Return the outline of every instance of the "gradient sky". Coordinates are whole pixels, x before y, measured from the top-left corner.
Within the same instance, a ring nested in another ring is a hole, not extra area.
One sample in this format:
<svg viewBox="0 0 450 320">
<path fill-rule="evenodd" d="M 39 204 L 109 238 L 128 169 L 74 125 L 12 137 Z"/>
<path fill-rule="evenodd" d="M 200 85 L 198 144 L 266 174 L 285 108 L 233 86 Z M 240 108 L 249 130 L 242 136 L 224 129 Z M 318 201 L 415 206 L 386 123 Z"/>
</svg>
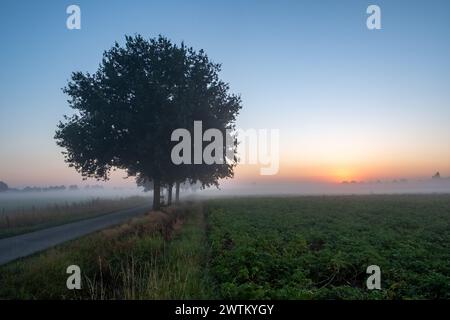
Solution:
<svg viewBox="0 0 450 320">
<path fill-rule="evenodd" d="M 279 175 L 267 178 L 271 180 L 321 180 L 330 181 L 428 177 L 438 170 L 444 175 L 450 175 L 450 1 L 230 1 L 7 1 L 2 0 L 0 13 L 0 85 L 0 178 L 13 186 L 79 183 L 82 179 L 74 170 L 67 167 L 53 138 L 57 122 L 70 111 L 62 91 L 72 71 L 95 72 L 104 51 L 116 41 L 123 43 L 124 35 L 139 33 L 148 38 L 162 34 L 177 42 L 183 41 L 197 49 L 204 48 L 212 60 L 223 64 L 222 78 L 231 84 L 232 92 L 241 93 L 244 107 L 238 120 L 238 128 L 281 129 L 281 165 Z M 382 15 L 382 30 L 369 31 L 366 26 L 366 9 L 369 4 L 379 4 Z M 81 30 L 66 30 L 66 7 L 71 4 L 79 4 L 82 16 Z M 237 171 L 236 180 L 259 180 L 257 167 L 241 166 Z M 123 180 L 118 175 L 110 183 L 121 184 Z"/>
</svg>

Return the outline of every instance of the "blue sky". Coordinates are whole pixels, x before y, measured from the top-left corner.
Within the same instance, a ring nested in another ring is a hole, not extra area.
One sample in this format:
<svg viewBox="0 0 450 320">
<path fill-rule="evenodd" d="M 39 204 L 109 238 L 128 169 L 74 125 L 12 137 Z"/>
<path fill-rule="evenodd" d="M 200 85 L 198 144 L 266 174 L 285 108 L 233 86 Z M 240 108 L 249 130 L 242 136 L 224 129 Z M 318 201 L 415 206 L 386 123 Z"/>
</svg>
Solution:
<svg viewBox="0 0 450 320">
<path fill-rule="evenodd" d="M 281 130 L 281 146 L 286 168 L 294 168 L 299 177 L 318 177 L 320 170 L 327 172 L 344 168 L 359 168 L 361 178 L 390 177 L 395 170 L 406 176 L 427 176 L 435 167 L 450 176 L 450 89 L 450 1 L 204 1 L 2 1 L 0 16 L 1 49 L 0 98 L 0 180 L 9 181 L 11 185 L 73 183 L 81 181 L 77 173 L 66 167 L 53 138 L 57 122 L 70 111 L 62 90 L 73 71 L 95 71 L 100 61 L 102 53 L 116 41 L 123 42 L 124 35 L 139 33 L 148 38 L 162 34 L 177 42 L 183 41 L 197 49 L 205 49 L 211 59 L 223 65 L 222 78 L 231 84 L 232 91 L 242 94 L 244 105 L 237 126 L 244 128 L 275 128 Z M 366 9 L 369 4 L 380 5 L 382 17 L 382 30 L 368 30 L 366 26 Z M 81 7 L 81 30 L 67 30 L 66 25 L 66 7 L 75 3 Z M 380 168 L 369 174 L 367 168 L 378 163 Z"/>
</svg>

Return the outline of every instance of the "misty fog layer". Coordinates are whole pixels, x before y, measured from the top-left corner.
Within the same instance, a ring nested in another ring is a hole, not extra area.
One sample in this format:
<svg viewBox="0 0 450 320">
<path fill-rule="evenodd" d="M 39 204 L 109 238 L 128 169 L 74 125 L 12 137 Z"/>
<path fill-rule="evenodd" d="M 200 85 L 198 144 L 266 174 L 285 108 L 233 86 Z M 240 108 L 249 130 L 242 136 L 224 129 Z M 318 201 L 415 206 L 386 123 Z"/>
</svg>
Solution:
<svg viewBox="0 0 450 320">
<path fill-rule="evenodd" d="M 141 190 L 136 188 L 126 189 L 110 189 L 104 188 L 106 189 L 74 190 L 57 191 L 35 192 L 4 192 L 0 193 L 0 214 L 2 209 L 9 210 L 17 208 L 26 209 L 44 207 L 50 205 L 62 205 L 89 201 L 95 199 L 113 199 L 124 198 L 134 196 L 149 196 L 149 194 L 145 193 Z"/>
<path fill-rule="evenodd" d="M 198 192 L 199 195 L 210 196 L 268 195 L 349 195 L 353 194 L 357 195 L 374 194 L 411 194 L 434 193 L 450 193 L 450 179 L 411 181 L 360 183 L 321 183 L 305 182 L 301 183 L 295 182 L 287 183 L 252 183 L 235 185 L 230 183 L 223 184 L 220 189 L 209 189 Z"/>
<path fill-rule="evenodd" d="M 235 183 L 226 181 L 221 184 L 220 189 L 212 188 L 201 190 L 183 189 L 180 198 L 204 197 L 278 195 L 340 195 L 393 194 L 449 193 L 450 193 L 450 178 L 436 180 L 383 182 L 361 183 L 326 183 L 302 182 L 270 183 Z M 29 209 L 33 207 L 37 208 L 52 205 L 62 205 L 87 201 L 95 199 L 115 199 L 136 196 L 148 197 L 150 203 L 152 199 L 152 192 L 143 192 L 140 188 L 106 188 L 102 189 L 88 189 L 38 192 L 0 192 L 0 210 L 9 210 L 17 208 Z"/>
</svg>

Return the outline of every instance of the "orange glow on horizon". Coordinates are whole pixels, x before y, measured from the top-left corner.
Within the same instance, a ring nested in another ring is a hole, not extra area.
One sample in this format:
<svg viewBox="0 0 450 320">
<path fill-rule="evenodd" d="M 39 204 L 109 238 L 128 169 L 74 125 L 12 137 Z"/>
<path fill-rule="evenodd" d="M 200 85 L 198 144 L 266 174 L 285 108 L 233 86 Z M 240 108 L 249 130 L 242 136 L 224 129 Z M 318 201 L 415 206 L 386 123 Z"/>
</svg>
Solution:
<svg viewBox="0 0 450 320">
<path fill-rule="evenodd" d="M 446 176 L 450 176 L 450 166 L 437 166 L 437 169 L 426 163 L 421 164 L 417 163 L 410 163 L 407 165 L 391 163 L 335 164 L 328 163 L 316 164 L 308 164 L 294 163 L 285 161 L 280 163 L 279 171 L 276 175 L 268 176 L 260 175 L 260 165 L 239 164 L 235 169 L 234 180 L 237 182 L 255 182 L 259 181 L 272 182 L 294 182 L 299 181 L 308 182 L 341 183 L 345 181 L 355 181 L 359 182 L 364 181 L 390 180 L 399 179 L 415 179 L 430 178 L 436 171 L 440 171 L 441 175 Z"/>
</svg>

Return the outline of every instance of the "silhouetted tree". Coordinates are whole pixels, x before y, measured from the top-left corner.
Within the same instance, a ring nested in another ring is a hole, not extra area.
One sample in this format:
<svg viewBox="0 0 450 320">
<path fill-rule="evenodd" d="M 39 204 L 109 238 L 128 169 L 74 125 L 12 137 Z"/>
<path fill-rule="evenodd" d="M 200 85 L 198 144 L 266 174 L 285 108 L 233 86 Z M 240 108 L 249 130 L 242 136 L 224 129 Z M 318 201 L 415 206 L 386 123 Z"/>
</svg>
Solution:
<svg viewBox="0 0 450 320">
<path fill-rule="evenodd" d="M 179 165 L 172 169 L 176 193 L 176 202 L 179 201 L 180 184 L 188 180 L 192 184 L 200 183 L 203 188 L 211 186 L 218 186 L 220 179 L 232 177 L 234 168 L 236 165 L 237 139 L 229 134 L 235 129 L 235 121 L 241 107 L 241 101 L 240 97 L 229 93 L 229 85 L 218 78 L 221 70 L 221 65 L 210 62 L 206 55 L 201 50 L 198 55 L 192 56 L 192 65 L 186 78 L 186 84 L 181 92 L 180 107 L 183 111 L 179 113 L 175 121 L 190 132 L 192 138 L 194 135 L 194 121 L 201 121 L 203 131 L 210 129 L 216 129 L 220 131 L 224 139 L 224 143 L 222 147 L 223 163 L 206 164 L 206 163 L 188 165 L 184 164 Z M 202 151 L 209 142 L 202 141 Z M 228 134 L 231 145 L 225 144 Z M 232 154 L 231 160 L 224 157 L 228 154 Z M 192 144 L 191 154 L 194 155 L 194 145 Z"/>
<path fill-rule="evenodd" d="M 173 164 L 170 157 L 173 143 L 170 139 L 173 129 L 191 127 L 194 120 L 207 120 L 205 128 L 214 127 L 220 129 L 230 125 L 240 107 L 240 101 L 238 97 L 228 94 L 228 86 L 218 79 L 219 65 L 211 63 L 203 51 L 197 52 L 190 48 L 173 44 L 166 38 L 162 37 L 146 40 L 139 35 L 133 37 L 127 36 L 125 45 L 121 46 L 117 43 L 109 50 L 104 53 L 102 61 L 97 71 L 93 74 L 78 72 L 72 74 L 71 80 L 63 90 L 70 98 L 68 101 L 71 108 L 76 110 L 75 114 L 60 122 L 55 137 L 58 145 L 64 148 L 65 162 L 82 174 L 83 178 L 92 177 L 102 180 L 107 180 L 111 171 L 117 168 L 126 170 L 128 176 L 136 176 L 138 184 L 151 182 L 153 191 L 153 208 L 158 209 L 160 205 L 160 191 L 162 185 L 172 185 L 187 178 L 204 181 L 205 185 L 216 184 L 218 178 L 232 176 L 232 166 L 213 166 L 209 169 L 182 166 L 178 167 Z"/>
<path fill-rule="evenodd" d="M 432 176 L 433 179 L 437 179 L 441 178 L 440 172 L 435 172 L 437 173 Z"/>
<path fill-rule="evenodd" d="M 3 192 L 8 190 L 9 188 L 7 184 L 5 182 L 1 181 L 0 182 L 0 192 Z"/>
</svg>

